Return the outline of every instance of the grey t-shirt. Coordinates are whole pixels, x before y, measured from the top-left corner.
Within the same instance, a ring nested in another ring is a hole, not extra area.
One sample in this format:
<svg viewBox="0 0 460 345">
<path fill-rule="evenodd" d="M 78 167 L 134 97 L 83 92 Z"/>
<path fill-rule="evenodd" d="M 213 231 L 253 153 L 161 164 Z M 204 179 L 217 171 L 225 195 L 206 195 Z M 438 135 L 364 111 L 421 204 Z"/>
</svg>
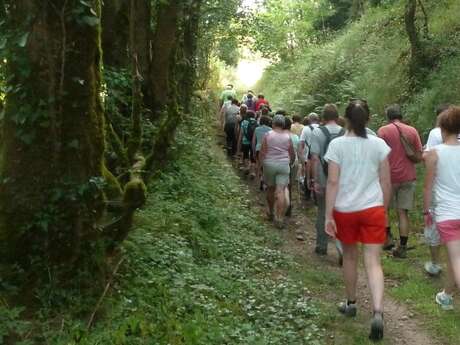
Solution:
<svg viewBox="0 0 460 345">
<path fill-rule="evenodd" d="M 312 133 L 311 150 L 312 155 L 318 155 L 321 161 L 326 154 L 326 143 L 327 139 L 326 137 L 320 128 L 315 128 Z M 317 164 L 316 166 L 317 170 L 318 182 L 320 186 L 325 187 L 327 182 L 327 179 L 324 173 L 322 164 Z M 325 126 L 333 137 L 340 133 L 342 127 L 336 124 L 329 124 Z"/>
<path fill-rule="evenodd" d="M 227 107 L 227 108 L 225 111 L 225 123 L 228 124 L 236 124 L 237 120 L 237 116 L 240 110 L 240 109 L 237 105 L 233 104 L 231 106 Z"/>
</svg>

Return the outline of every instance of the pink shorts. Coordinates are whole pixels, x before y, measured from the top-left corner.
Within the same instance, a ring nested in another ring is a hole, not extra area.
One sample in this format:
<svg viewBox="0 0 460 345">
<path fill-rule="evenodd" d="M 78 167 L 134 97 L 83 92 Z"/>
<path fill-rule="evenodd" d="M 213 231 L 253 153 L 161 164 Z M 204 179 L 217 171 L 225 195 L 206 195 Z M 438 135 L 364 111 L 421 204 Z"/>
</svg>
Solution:
<svg viewBox="0 0 460 345">
<path fill-rule="evenodd" d="M 439 233 L 441 238 L 441 241 L 444 243 L 452 242 L 453 241 L 460 240 L 460 220 L 448 220 L 446 221 L 440 222 L 436 224 Z"/>
</svg>

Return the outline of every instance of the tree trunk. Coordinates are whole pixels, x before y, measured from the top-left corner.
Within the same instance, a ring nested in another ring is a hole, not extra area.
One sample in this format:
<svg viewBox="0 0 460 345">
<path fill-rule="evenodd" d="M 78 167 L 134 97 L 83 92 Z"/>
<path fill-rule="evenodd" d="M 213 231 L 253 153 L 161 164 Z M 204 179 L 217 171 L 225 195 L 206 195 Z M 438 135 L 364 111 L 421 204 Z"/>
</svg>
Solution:
<svg viewBox="0 0 460 345">
<path fill-rule="evenodd" d="M 152 61 L 150 65 L 150 70 L 151 94 L 149 98 L 149 107 L 154 113 L 154 119 L 158 119 L 162 111 L 164 111 L 170 98 L 173 86 L 171 74 L 176 65 L 176 51 L 179 27 L 178 23 L 182 9 L 182 5 L 180 1 L 169 1 L 167 4 L 158 4 L 157 17 L 157 22 L 153 42 L 153 46 Z"/>
<path fill-rule="evenodd" d="M 193 2 L 188 10 L 189 15 L 184 24 L 183 47 L 184 69 L 181 82 L 179 82 L 181 94 L 180 96 L 185 113 L 190 113 L 190 102 L 192 94 L 193 93 L 197 77 L 197 46 L 200 17 L 200 12 L 202 1 L 198 0 Z"/>
<path fill-rule="evenodd" d="M 420 74 L 420 70 L 427 64 L 427 60 L 425 58 L 424 52 L 422 44 L 420 40 L 419 34 L 416 23 L 417 0 L 407 0 L 405 11 L 405 27 L 408 38 L 410 43 L 411 55 L 410 70 L 410 74 L 414 81 L 417 79 Z"/>
<path fill-rule="evenodd" d="M 111 67 L 126 67 L 129 65 L 128 46 L 129 21 L 128 17 L 129 11 L 129 0 L 111 0 L 103 2 L 102 11 L 102 42 L 104 65 Z"/>
<path fill-rule="evenodd" d="M 4 117 L 0 196 L 0 242 L 3 246 L 2 251 L 10 261 L 20 261 L 27 265 L 38 257 L 41 263 L 73 263 L 80 259 L 92 263 L 97 262 L 99 233 L 96 225 L 104 210 L 103 180 L 104 122 L 101 98 L 100 0 L 47 0 L 8 0 L 9 9 L 6 33 L 8 37 L 8 90 Z"/>
</svg>

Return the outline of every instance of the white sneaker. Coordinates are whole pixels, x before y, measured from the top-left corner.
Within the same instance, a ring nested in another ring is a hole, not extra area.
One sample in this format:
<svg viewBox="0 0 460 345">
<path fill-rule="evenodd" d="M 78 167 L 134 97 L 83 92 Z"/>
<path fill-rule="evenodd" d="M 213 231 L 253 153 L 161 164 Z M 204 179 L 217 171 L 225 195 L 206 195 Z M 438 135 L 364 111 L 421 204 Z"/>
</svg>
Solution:
<svg viewBox="0 0 460 345">
<path fill-rule="evenodd" d="M 434 264 L 434 263 L 430 261 L 431 262 L 426 262 L 424 266 L 425 270 L 428 274 L 432 276 L 436 276 L 440 274 L 442 270 L 442 267 L 438 264 Z"/>
<path fill-rule="evenodd" d="M 443 290 L 443 291 L 436 294 L 436 299 L 435 297 L 436 303 L 437 303 L 441 306 L 443 310 L 453 310 L 453 296 L 448 294 Z"/>
</svg>

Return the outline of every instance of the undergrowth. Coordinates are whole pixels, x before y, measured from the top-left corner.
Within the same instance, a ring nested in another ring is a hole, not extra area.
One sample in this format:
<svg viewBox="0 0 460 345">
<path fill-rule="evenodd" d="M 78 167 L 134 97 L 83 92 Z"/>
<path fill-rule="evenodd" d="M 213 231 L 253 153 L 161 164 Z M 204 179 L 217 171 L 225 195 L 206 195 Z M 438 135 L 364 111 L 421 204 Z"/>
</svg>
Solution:
<svg viewBox="0 0 460 345">
<path fill-rule="evenodd" d="M 209 113 L 197 110 L 196 114 L 185 122 L 178 133 L 174 160 L 150 185 L 150 196 L 147 206 L 137 214 L 136 228 L 124 245 L 122 255 L 125 259 L 91 329 L 87 331 L 86 322 L 95 305 L 95 298 L 86 299 L 83 292 L 66 292 L 72 294 L 70 306 L 59 305 L 53 310 L 42 308 L 29 324 L 20 324 L 19 311 L 1 317 L 11 319 L 13 323 L 0 325 L 0 337 L 8 327 L 22 340 L 47 344 L 117 344 L 121 345 L 148 344 L 321 344 L 325 331 L 321 326 L 321 310 L 310 293 L 296 277 L 300 267 L 294 260 L 275 249 L 269 233 L 258 215 L 250 210 L 248 190 L 244 188 L 223 155 L 216 147 Z M 75 313 L 73 308 L 79 305 L 80 313 Z"/>
</svg>

